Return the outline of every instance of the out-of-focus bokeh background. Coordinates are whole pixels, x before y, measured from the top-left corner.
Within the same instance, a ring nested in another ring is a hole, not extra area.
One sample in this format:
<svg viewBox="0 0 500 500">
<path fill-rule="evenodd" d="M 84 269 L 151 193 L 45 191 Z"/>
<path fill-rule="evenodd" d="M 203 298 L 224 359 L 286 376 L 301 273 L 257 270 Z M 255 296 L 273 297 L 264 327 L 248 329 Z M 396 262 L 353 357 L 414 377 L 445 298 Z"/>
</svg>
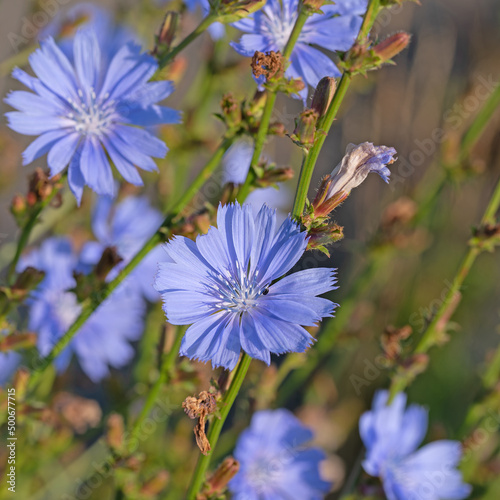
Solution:
<svg viewBox="0 0 500 500">
<path fill-rule="evenodd" d="M 249 410 L 283 403 L 316 431 L 316 443 L 326 451 L 325 476 L 335 480 L 336 493 L 356 468 L 361 447 L 356 428 L 359 416 L 369 405 L 374 391 L 388 383 L 387 371 L 380 369 L 380 338 L 387 326 L 411 326 L 416 337 L 442 302 L 465 252 L 473 225 L 477 225 L 500 173 L 500 114 L 496 114 L 465 162 L 456 162 L 461 137 L 500 80 L 500 3 L 496 0 L 423 0 L 421 6 L 411 2 L 382 14 L 375 31 L 382 38 L 402 29 L 413 35 L 410 48 L 396 58 L 397 63 L 355 80 L 320 158 L 311 188 L 341 160 L 347 144 L 367 141 L 396 147 L 399 156 L 388 187 L 374 174 L 336 211 L 336 221 L 344 227 L 345 238 L 332 249 L 330 259 L 317 254 L 314 261 L 337 267 L 340 288 L 332 295 L 343 315 L 336 334 L 337 342 L 310 375 L 297 386 L 284 382 L 284 394 L 277 399 L 251 386 L 261 380 L 273 385 L 278 374 L 287 372 L 281 359 L 267 369 L 254 362 L 246 392 L 231 418 L 235 430 L 222 439 L 218 457 L 231 450 L 237 431 L 247 426 Z M 74 437 L 66 415 L 49 433 L 50 411 L 40 424 L 32 424 L 25 444 L 32 447 L 20 468 L 19 498 L 63 498 L 74 493 L 79 477 L 104 455 L 103 447 L 96 445 L 110 412 L 133 414 L 141 404 L 141 396 L 154 376 L 155 356 L 162 316 L 158 307 L 153 309 L 135 364 L 96 387 L 75 366 L 57 380 L 50 392 L 55 397 L 65 390 L 98 403 L 85 403 L 95 418 L 86 431 Z M 480 378 L 489 355 L 499 344 L 500 304 L 500 268 L 498 254 L 482 254 L 462 288 L 462 302 L 454 315 L 450 341 L 441 348 L 432 349 L 429 369 L 408 389 L 409 399 L 430 407 L 430 439 L 459 436 L 469 404 L 482 392 Z M 143 175 L 157 207 L 164 209 L 205 162 L 224 130 L 215 117 L 223 93 L 230 89 L 237 98 L 252 95 L 254 88 L 248 60 L 240 57 L 222 40 L 215 43 L 205 34 L 177 59 L 169 74 L 178 89 L 167 104 L 183 111 L 188 128 L 169 127 L 161 131 L 172 152 L 159 163 L 160 175 Z M 147 478 L 166 468 L 169 499 L 178 498 L 197 453 L 192 442 L 192 422 L 176 407 L 166 424 L 157 427 L 144 445 L 141 472 Z M 30 30 L 50 2 L 56 16 L 77 2 L 4 1 L 0 2 L 0 50 L 1 94 L 20 86 L 7 75 L 14 64 L 23 65 L 36 43 L 36 33 Z M 8 208 L 13 195 L 26 190 L 26 177 L 36 166 L 45 167 L 44 158 L 22 168 L 20 154 L 30 141 L 2 126 L 0 137 L 0 268 L 10 261 L 17 232 Z M 48 210 L 35 232 L 35 240 L 49 233 L 70 233 L 79 240 L 89 236 L 89 211 L 92 197 L 88 193 L 78 212 L 70 195 L 65 197 L 63 208 Z M 164 9 L 154 2 L 110 1 L 98 3 L 111 9 L 119 20 L 137 30 L 146 48 L 151 48 Z M 269 141 L 266 152 L 270 159 L 298 170 L 302 154 L 286 136 Z M 210 368 L 200 366 L 196 376 L 184 373 L 168 398 L 175 406 L 210 379 Z M 280 96 L 274 117 L 291 133 L 302 103 Z M 111 497 L 111 481 L 103 480 L 90 497 L 105 500 Z M 196 14 L 185 14 L 181 26 L 185 34 L 200 20 Z M 291 208 L 296 178 L 284 187 Z M 204 194 L 213 201 L 217 190 L 205 188 L 197 201 L 201 205 Z M 133 473 L 133 466 L 118 473 L 126 478 Z M 228 37 L 237 37 L 236 30 L 228 29 Z"/>
</svg>

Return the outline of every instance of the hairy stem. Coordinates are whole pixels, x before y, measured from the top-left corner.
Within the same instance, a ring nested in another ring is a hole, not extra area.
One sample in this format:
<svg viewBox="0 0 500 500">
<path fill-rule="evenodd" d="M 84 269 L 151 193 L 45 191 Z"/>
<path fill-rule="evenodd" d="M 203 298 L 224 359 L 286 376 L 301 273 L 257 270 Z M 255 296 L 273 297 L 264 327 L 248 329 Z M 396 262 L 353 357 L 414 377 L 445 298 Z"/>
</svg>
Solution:
<svg viewBox="0 0 500 500">
<path fill-rule="evenodd" d="M 205 474 L 209 466 L 211 458 L 211 454 L 215 448 L 223 426 L 239 391 L 250 365 L 252 358 L 244 352 L 235 370 L 234 376 L 228 389 L 222 398 L 219 418 L 215 417 L 210 424 L 207 437 L 211 447 L 211 453 L 207 455 L 200 455 L 196 466 L 186 498 L 188 500 L 195 500 L 205 480 Z"/>
</svg>

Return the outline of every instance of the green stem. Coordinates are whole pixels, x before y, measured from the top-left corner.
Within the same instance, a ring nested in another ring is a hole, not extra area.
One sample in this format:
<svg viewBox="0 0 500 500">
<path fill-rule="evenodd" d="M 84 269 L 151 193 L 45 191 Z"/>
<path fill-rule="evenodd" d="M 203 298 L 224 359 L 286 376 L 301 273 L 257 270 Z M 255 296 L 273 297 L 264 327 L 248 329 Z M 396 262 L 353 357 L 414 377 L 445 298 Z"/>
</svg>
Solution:
<svg viewBox="0 0 500 500">
<path fill-rule="evenodd" d="M 261 119 L 255 140 L 254 150 L 250 164 L 250 168 L 244 183 L 239 189 L 237 199 L 241 203 L 245 200 L 249 193 L 252 185 L 256 178 L 255 168 L 258 164 L 267 136 L 277 94 L 273 92 L 267 95 L 266 101 Z"/>
<path fill-rule="evenodd" d="M 214 417 L 210 424 L 207 436 L 212 452 L 215 448 L 223 426 L 235 400 L 250 365 L 252 359 L 247 353 L 243 353 L 238 365 L 235 370 L 235 374 L 227 391 L 224 395 L 221 402 L 220 418 Z M 211 454 L 206 455 L 200 455 L 191 482 L 186 498 L 188 500 L 195 500 L 205 480 L 205 474 L 209 466 L 211 458 Z"/>
<path fill-rule="evenodd" d="M 463 161 L 468 157 L 472 149 L 484 131 L 487 125 L 500 104 L 500 84 L 493 92 L 474 120 L 474 121 L 462 139 L 460 160 Z"/>
<path fill-rule="evenodd" d="M 338 111 L 349 88 L 352 80 L 352 75 L 348 72 L 344 72 L 334 97 L 324 116 L 319 119 L 317 129 L 320 132 L 315 139 L 314 144 L 309 152 L 304 158 L 301 168 L 296 195 L 292 212 L 292 217 L 297 217 L 301 215 L 305 205 L 312 176 L 316 163 L 330 129 L 337 115 Z M 356 43 L 363 43 L 368 36 L 379 12 L 381 9 L 380 0 L 371 0 L 364 15 L 363 22 L 357 37 Z"/>
<path fill-rule="evenodd" d="M 318 128 L 321 132 L 316 138 L 313 146 L 309 152 L 304 158 L 302 164 L 292 212 L 292 217 L 297 217 L 301 215 L 305 205 L 312 176 L 316 163 L 328 133 L 350 85 L 352 78 L 350 74 L 344 73 L 341 79 L 332 101 L 325 115 L 318 125 Z"/>
<path fill-rule="evenodd" d="M 159 59 L 159 69 L 163 68 L 170 62 L 185 48 L 191 43 L 206 30 L 212 24 L 216 21 L 216 16 L 209 14 L 202 20 L 198 26 L 177 45 L 170 50 L 166 55 Z"/>
<path fill-rule="evenodd" d="M 368 256 L 369 260 L 353 281 L 355 285 L 350 289 L 346 297 L 341 301 L 341 305 L 334 318 L 326 323 L 324 328 L 320 331 L 316 345 L 310 351 L 304 363 L 289 376 L 284 381 L 278 392 L 276 403 L 278 407 L 285 406 L 292 396 L 300 392 L 315 371 L 319 369 L 332 354 L 334 347 L 339 336 L 345 329 L 361 298 L 371 287 L 375 277 L 380 269 L 384 268 L 385 264 L 394 253 L 390 251 L 378 252 L 372 256 Z"/>
<path fill-rule="evenodd" d="M 29 386 L 30 390 L 37 385 L 42 374 L 54 360 L 64 349 L 82 326 L 99 306 L 123 281 L 136 267 L 148 253 L 160 243 L 176 221 L 183 210 L 197 193 L 202 185 L 210 176 L 218 165 L 224 153 L 234 140 L 234 136 L 225 139 L 193 182 L 167 215 L 157 232 L 151 237 L 128 263 L 114 280 L 110 282 L 97 299 L 84 303 L 80 314 L 64 335 L 60 338 L 51 351 L 45 358 L 41 359 L 37 367 L 35 367 L 30 378 Z"/>
<path fill-rule="evenodd" d="M 160 369 L 160 373 L 158 378 L 149 392 L 145 403 L 131 430 L 131 443 L 137 442 L 138 436 L 141 430 L 142 424 L 148 416 L 155 405 L 162 387 L 171 379 L 172 373 L 184 334 L 186 328 L 182 328 L 177 330 L 174 342 L 170 350 L 165 356 Z"/>
<path fill-rule="evenodd" d="M 277 95 L 276 91 L 268 92 L 262 116 L 255 139 L 255 144 L 249 171 L 245 180 L 238 192 L 237 199 L 241 204 L 246 199 L 256 178 L 255 168 L 258 165 L 267 136 Z M 307 10 L 299 6 L 300 11 L 289 38 L 282 54 L 285 60 L 289 59 L 306 21 L 310 15 Z"/>
<path fill-rule="evenodd" d="M 473 245 L 467 252 L 439 309 L 426 329 L 415 349 L 415 353 L 420 354 L 426 353 L 434 346 L 438 343 L 445 327 L 461 299 L 460 294 L 460 290 L 464 282 L 477 258 L 482 253 L 482 248 L 477 245 Z M 488 205 L 481 220 L 482 225 L 494 222 L 496 214 L 500 206 L 500 180 L 499 180 Z M 406 375 L 396 375 L 391 383 L 390 394 L 391 400 L 400 392 L 405 389 L 412 379 Z"/>
<path fill-rule="evenodd" d="M 44 208 L 49 205 L 60 190 L 54 186 L 52 191 L 44 200 L 40 202 L 35 210 L 31 214 L 29 219 L 23 228 L 17 245 L 15 255 L 9 267 L 7 277 L 7 281 L 9 285 L 13 284 L 16 268 L 22 252 L 28 243 L 31 233 L 38 220 L 39 217 Z"/>
</svg>

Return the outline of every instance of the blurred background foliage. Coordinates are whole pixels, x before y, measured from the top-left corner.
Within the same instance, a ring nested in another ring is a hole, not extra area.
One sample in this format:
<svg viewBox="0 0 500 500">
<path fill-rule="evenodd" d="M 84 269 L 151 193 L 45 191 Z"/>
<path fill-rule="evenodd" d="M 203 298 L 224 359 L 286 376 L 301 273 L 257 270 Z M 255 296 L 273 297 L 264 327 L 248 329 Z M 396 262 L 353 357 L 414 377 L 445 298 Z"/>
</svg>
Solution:
<svg viewBox="0 0 500 500">
<path fill-rule="evenodd" d="M 357 477 L 361 447 L 357 431 L 358 416 L 368 407 L 375 389 L 388 384 L 388 372 L 380 368 L 381 338 L 387 327 L 413 327 L 410 345 L 443 300 L 467 247 L 473 226 L 478 224 L 500 171 L 500 114 L 496 112 L 470 153 L 460 159 L 460 145 L 464 134 L 500 80 L 500 4 L 495 0 L 423 0 L 421 7 L 411 2 L 382 15 L 374 32 L 381 38 L 402 29 L 414 35 L 409 49 L 397 57 L 397 64 L 356 79 L 329 136 L 313 177 L 312 188 L 341 160 L 347 143 L 371 142 L 395 147 L 399 156 L 388 187 L 373 175 L 336 211 L 336 221 L 344 227 L 345 238 L 332 249 L 330 259 L 316 254 L 305 263 L 337 266 L 340 287 L 331 297 L 341 305 L 337 318 L 320 326 L 318 338 L 332 329 L 337 343 L 310 357 L 296 355 L 275 360 L 269 368 L 255 361 L 216 451 L 215 464 L 231 451 L 238 433 L 248 425 L 251 411 L 277 405 L 289 407 L 316 432 L 315 441 L 328 455 L 323 474 L 335 482 L 331 498 L 337 498 L 347 479 Z M 36 394 L 40 403 L 18 413 L 18 498 L 46 499 L 74 498 L 79 487 L 80 498 L 110 499 L 115 498 L 181 498 L 198 453 L 192 434 L 193 423 L 179 408 L 184 398 L 209 386 L 212 368 L 179 360 L 161 394 L 161 422 L 150 421 L 151 430 L 143 430 L 138 454 L 120 462 L 114 478 L 93 477 L 94 484 L 82 480 L 107 457 L 107 448 L 100 439 L 106 431 L 110 439 L 139 412 L 146 393 L 158 374 L 158 348 L 171 342 L 176 330 L 165 328 L 160 305 L 152 307 L 134 362 L 99 385 L 92 384 L 74 363 L 61 377 L 49 370 Z M 500 305 L 500 269 L 498 254 L 483 253 L 467 278 L 446 346 L 431 349 L 430 367 L 409 387 L 409 399 L 430 407 L 430 439 L 447 437 L 465 439 L 481 422 L 467 414 L 470 405 L 488 393 L 481 376 L 499 343 Z M 167 77 L 175 81 L 177 89 L 166 104 L 184 111 L 184 126 L 168 126 L 160 132 L 172 151 L 159 163 L 160 174 L 143 174 L 149 198 L 164 212 L 213 152 L 225 129 L 215 117 L 222 95 L 229 89 L 240 100 L 255 91 L 248 60 L 240 57 L 228 46 L 227 39 L 214 42 L 205 34 L 184 52 L 169 69 Z M 3 126 L 0 133 L 0 234 L 0 269 L 12 259 L 17 229 L 8 211 L 13 194 L 26 190 L 26 176 L 37 167 L 45 167 L 43 160 L 21 168 L 20 153 L 29 141 Z M 8 75 L 13 61 L 20 65 L 36 44 L 33 40 L 15 49 L 6 41 L 9 33 L 20 33 L 25 19 L 30 20 L 41 7 L 35 1 L 0 2 L 2 94 L 17 86 Z M 49 233 L 70 234 L 76 242 L 90 239 L 89 218 L 92 197 L 88 192 L 79 211 L 66 191 L 62 208 L 46 210 L 32 237 L 35 243 Z M 477 498 L 498 499 L 500 485 L 493 485 L 500 463 L 497 454 L 499 443 L 496 431 L 486 431 L 486 437 L 463 462 L 467 480 L 476 482 Z M 98 2 L 111 8 L 119 20 L 138 30 L 147 48 L 151 46 L 165 8 L 154 2 L 127 1 Z M 286 136 L 272 138 L 265 149 L 269 159 L 298 170 L 302 153 Z M 280 95 L 274 117 L 291 133 L 302 103 Z M 215 203 L 219 183 L 208 183 L 194 202 L 200 207 L 207 198 Z M 499 401 L 494 389 L 486 408 L 500 424 Z M 198 17 L 188 13 L 182 17 L 181 31 L 186 34 L 197 25 Z M 287 183 L 290 209 L 296 178 Z M 305 365 L 312 369 L 286 376 L 293 367 Z M 0 466 L 5 466 L 5 447 L 0 447 Z M 236 37 L 236 30 L 228 29 L 228 37 Z M 136 188 L 124 187 L 123 192 L 134 192 Z M 122 496 L 114 496 L 117 483 Z M 2 487 L 0 498 L 9 497 Z M 169 8 L 181 8 L 174 1 Z M 64 2 L 63 10 L 74 2 Z"/>
</svg>

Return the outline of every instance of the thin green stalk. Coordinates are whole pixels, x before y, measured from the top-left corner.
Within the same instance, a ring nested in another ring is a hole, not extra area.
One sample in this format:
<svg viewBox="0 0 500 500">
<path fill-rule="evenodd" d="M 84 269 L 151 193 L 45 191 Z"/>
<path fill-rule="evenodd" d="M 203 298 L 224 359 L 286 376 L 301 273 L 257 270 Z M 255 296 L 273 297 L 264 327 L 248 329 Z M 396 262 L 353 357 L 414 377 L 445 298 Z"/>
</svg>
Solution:
<svg viewBox="0 0 500 500">
<path fill-rule="evenodd" d="M 302 164 L 292 212 L 292 217 L 297 217 L 301 215 L 305 205 L 312 176 L 316 163 L 328 133 L 350 85 L 352 78 L 350 74 L 344 73 L 341 79 L 332 101 L 324 118 L 317 128 L 323 132 L 316 137 L 313 147 L 304 158 Z"/>
<path fill-rule="evenodd" d="M 9 267 L 7 275 L 7 281 L 9 285 L 13 284 L 16 268 L 21 255 L 29 240 L 32 231 L 37 222 L 40 215 L 45 207 L 49 205 L 60 190 L 54 187 L 52 191 L 43 201 L 39 203 L 38 207 L 34 210 L 29 219 L 23 228 L 17 245 L 15 255 Z"/>
<path fill-rule="evenodd" d="M 352 80 L 352 75 L 346 71 L 342 76 L 334 97 L 329 107 L 324 116 L 319 119 L 317 129 L 322 132 L 315 138 L 314 144 L 308 154 L 304 157 L 299 178 L 292 214 L 293 218 L 301 215 L 304 208 L 313 172 L 318 158 L 324 143 L 350 85 Z M 359 32 L 356 41 L 358 43 L 363 43 L 368 36 L 379 12 L 381 9 L 380 0 L 371 0 L 368 6 Z"/>
<path fill-rule="evenodd" d="M 477 245 L 473 245 L 467 252 L 439 309 L 426 329 L 415 349 L 415 353 L 420 354 L 427 353 L 432 347 L 438 343 L 442 332 L 461 299 L 460 294 L 460 290 L 464 282 L 477 258 L 482 252 L 482 248 Z M 483 225 L 495 222 L 495 218 L 500 206 L 500 180 L 499 180 L 481 220 L 481 225 Z M 405 389 L 412 380 L 406 375 L 395 376 L 392 382 L 390 390 L 390 395 L 391 399 L 398 393 Z"/>
<path fill-rule="evenodd" d="M 256 178 L 255 169 L 259 162 L 268 133 L 273 111 L 277 96 L 277 92 L 268 92 L 262 116 L 255 139 L 255 143 L 249 171 L 245 180 L 238 192 L 237 199 L 241 203 L 245 200 L 249 193 L 252 185 Z M 300 11 L 289 38 L 282 54 L 285 60 L 289 59 L 306 21 L 310 15 L 306 9 L 300 7 Z"/>
<path fill-rule="evenodd" d="M 252 185 L 256 178 L 255 170 L 254 169 L 258 164 L 267 136 L 272 115 L 277 95 L 276 93 L 272 92 L 267 94 L 267 96 L 263 112 L 255 140 L 254 150 L 250 164 L 250 168 L 244 183 L 240 188 L 238 192 L 237 199 L 241 203 L 245 200 L 249 193 Z"/>
<path fill-rule="evenodd" d="M 158 397 L 163 386 L 171 379 L 172 373 L 185 331 L 185 328 L 178 328 L 176 334 L 173 345 L 168 353 L 164 357 L 158 378 L 149 392 L 144 405 L 131 430 L 131 443 L 135 443 L 141 430 L 142 424 L 156 404 Z"/>
<path fill-rule="evenodd" d="M 244 352 L 235 370 L 235 374 L 227 391 L 222 398 L 219 418 L 215 417 L 210 424 L 207 436 L 212 452 L 215 448 L 223 426 L 235 400 L 250 365 L 252 358 Z M 186 498 L 188 500 L 195 500 L 205 480 L 205 475 L 210 463 L 211 457 L 211 453 L 207 455 L 200 455 L 196 466 Z"/>
<path fill-rule="evenodd" d="M 320 331 L 316 345 L 309 352 L 304 364 L 295 370 L 289 377 L 285 378 L 283 384 L 279 390 L 277 396 L 276 405 L 280 407 L 285 405 L 295 394 L 299 393 L 315 371 L 319 369 L 331 355 L 339 335 L 344 331 L 360 299 L 370 288 L 375 277 L 394 252 L 377 252 L 370 259 L 354 281 L 355 285 L 350 289 L 347 295 L 342 301 L 334 319 L 326 323 L 324 329 Z"/>
<path fill-rule="evenodd" d="M 216 21 L 217 17 L 213 14 L 209 14 L 202 20 L 198 26 L 177 45 L 170 50 L 165 56 L 159 59 L 159 69 L 163 68 L 170 62 L 185 48 L 191 43 L 199 36 L 208 29 L 208 27 Z"/>
<path fill-rule="evenodd" d="M 197 193 L 202 185 L 210 176 L 218 165 L 224 153 L 229 147 L 235 138 L 231 137 L 224 140 L 208 162 L 189 187 L 169 212 L 158 230 L 143 246 L 118 275 L 115 279 L 108 284 L 99 297 L 92 301 L 88 300 L 82 306 L 82 311 L 78 317 L 63 336 L 57 342 L 50 353 L 44 358 L 40 360 L 38 365 L 34 369 L 30 378 L 29 388 L 33 389 L 37 384 L 42 374 L 54 360 L 64 349 L 82 326 L 99 306 L 123 281 L 131 273 L 147 254 L 161 242 L 183 210 Z"/>
<path fill-rule="evenodd" d="M 500 104 L 500 84 L 489 97 L 485 104 L 475 118 L 472 124 L 462 139 L 460 160 L 463 161 L 468 157 L 472 149 L 484 131 L 487 125 Z"/>
</svg>

